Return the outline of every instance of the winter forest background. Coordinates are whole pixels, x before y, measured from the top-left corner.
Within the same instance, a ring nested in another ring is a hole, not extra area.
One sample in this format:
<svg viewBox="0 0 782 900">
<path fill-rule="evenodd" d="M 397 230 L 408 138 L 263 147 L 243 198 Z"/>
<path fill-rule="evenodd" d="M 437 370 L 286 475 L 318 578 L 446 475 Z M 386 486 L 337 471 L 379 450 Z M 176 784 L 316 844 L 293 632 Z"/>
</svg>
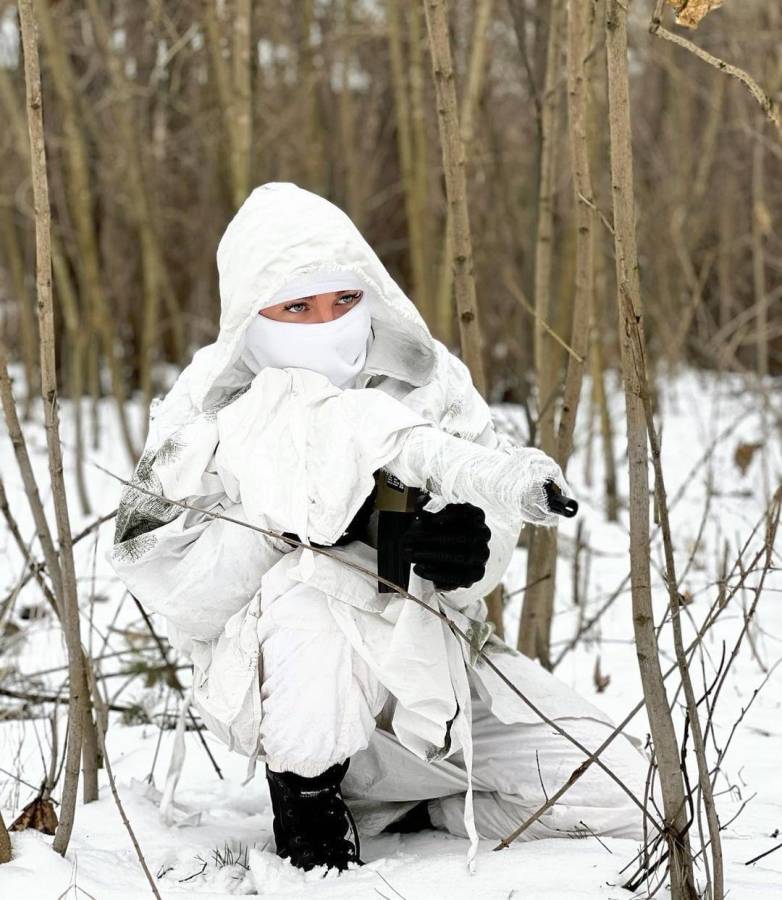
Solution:
<svg viewBox="0 0 782 900">
<path fill-rule="evenodd" d="M 777 898 L 782 876 L 780 517 L 782 458 L 782 9 L 778 2 L 614 0 L 149 0 L 0 0 L 0 666 L 0 892 L 7 897 L 120 897 L 249 894 L 319 897 L 736 897 Z M 367 840 L 368 866 L 339 878 L 315 879 L 274 865 L 269 804 L 262 777 L 244 786 L 244 764 L 182 711 L 190 670 L 169 651 L 162 628 L 126 592 L 106 561 L 119 491 L 143 446 L 148 405 L 218 329 L 215 247 L 229 219 L 255 184 L 292 180 L 345 208 L 440 339 L 462 355 L 491 405 L 499 429 L 558 458 L 582 508 L 555 533 L 525 528 L 502 588 L 488 599 L 492 618 L 507 640 L 600 705 L 653 751 L 665 827 L 643 843 L 596 839 L 520 842 L 480 856 L 477 875 L 465 873 L 461 840 L 438 832 Z M 179 721 L 186 749 L 172 822 L 162 823 L 157 809 L 176 753 Z"/>
</svg>

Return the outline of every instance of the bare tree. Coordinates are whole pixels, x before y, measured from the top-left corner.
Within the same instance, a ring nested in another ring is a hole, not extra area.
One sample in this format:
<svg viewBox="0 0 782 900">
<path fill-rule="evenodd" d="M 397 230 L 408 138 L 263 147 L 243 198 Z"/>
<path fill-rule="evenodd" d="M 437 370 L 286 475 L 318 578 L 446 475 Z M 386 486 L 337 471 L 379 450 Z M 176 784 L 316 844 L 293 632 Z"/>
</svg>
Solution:
<svg viewBox="0 0 782 900">
<path fill-rule="evenodd" d="M 696 900 L 698 893 L 694 878 L 688 831 L 688 816 L 676 736 L 667 698 L 660 664 L 651 595 L 649 507 L 648 446 L 641 377 L 634 367 L 633 341 L 635 333 L 643 345 L 642 305 L 636 244 L 627 42 L 627 9 L 616 0 L 607 0 L 605 24 L 608 81 L 613 217 L 620 343 L 626 407 L 629 468 L 630 556 L 633 617 L 636 651 L 659 771 L 669 852 L 672 896 L 677 900 Z"/>
<path fill-rule="evenodd" d="M 424 4 L 437 100 L 438 120 L 442 150 L 449 220 L 451 224 L 453 248 L 452 262 L 456 303 L 462 352 L 475 384 L 483 395 L 486 390 L 486 381 L 481 348 L 481 336 L 473 268 L 473 256 L 469 217 L 464 146 L 460 130 L 458 107 L 449 33 L 447 0 L 424 0 Z"/>
<path fill-rule="evenodd" d="M 51 289 L 52 275 L 50 232 L 51 228 L 37 35 L 32 0 L 20 0 L 19 11 L 23 43 L 32 182 L 35 208 L 36 248 L 36 278 L 40 349 L 41 381 L 50 475 L 59 543 L 59 560 L 61 580 L 61 603 L 68 654 L 70 699 L 67 755 L 59 825 L 54 840 L 54 848 L 63 855 L 66 851 L 74 821 L 87 699 L 87 685 L 81 649 L 78 597 L 66 492 L 64 483 L 60 440 L 54 341 L 54 314 Z"/>
<path fill-rule="evenodd" d="M 78 387 L 82 382 L 81 371 L 85 358 L 97 364 L 96 347 L 89 353 L 91 333 L 97 334 L 108 364 L 122 437 L 132 462 L 138 455 L 130 429 L 126 403 L 126 393 L 117 344 L 117 326 L 108 306 L 103 288 L 98 244 L 93 213 L 94 193 L 89 170 L 89 156 L 84 118 L 81 114 L 76 84 L 77 79 L 52 15 L 51 0 L 42 0 L 37 5 L 37 17 L 52 73 L 52 83 L 63 111 L 64 151 L 67 174 L 66 189 L 74 225 L 77 248 L 75 259 L 83 308 L 75 310 L 65 319 L 74 343 L 72 361 L 74 369 L 73 381 Z M 55 272 L 63 298 L 70 287 L 63 284 L 65 273 L 65 254 L 53 241 L 53 253 L 56 267 L 58 260 L 62 263 Z M 77 423 L 80 436 L 81 420 Z"/>
<path fill-rule="evenodd" d="M 393 88 L 397 143 L 408 232 L 408 242 L 412 273 L 412 296 L 425 310 L 432 305 L 428 293 L 428 279 L 425 256 L 424 229 L 425 197 L 420 194 L 421 183 L 416 177 L 416 164 L 412 118 L 411 91 L 408 85 L 408 65 L 405 59 L 403 36 L 404 14 L 407 4 L 400 4 L 398 0 L 389 0 L 386 11 L 391 77 Z M 411 55 L 418 52 L 418 48 L 410 47 Z M 416 9 L 408 10 L 412 16 L 416 16 Z"/>
<path fill-rule="evenodd" d="M 219 11 L 217 5 L 209 0 L 204 0 L 202 6 L 210 56 L 223 117 L 227 145 L 232 205 L 238 209 L 249 191 L 252 127 L 251 55 L 252 5 L 248 0 L 236 0 L 234 9 Z M 226 45 L 233 50 L 227 59 Z"/>
<path fill-rule="evenodd" d="M 552 286 L 552 258 L 554 235 L 554 218 L 553 211 L 559 125 L 561 56 L 565 6 L 564 0 L 549 0 L 548 35 L 541 112 L 541 136 L 534 271 L 534 363 L 538 395 L 538 414 L 536 424 L 537 445 L 551 456 L 556 456 L 555 407 L 559 353 L 549 330 Z M 540 659 L 544 666 L 550 667 L 549 652 L 551 622 L 556 584 L 557 530 L 553 528 L 532 527 L 529 540 L 527 582 L 530 586 L 524 596 L 517 645 L 525 655 Z"/>
<path fill-rule="evenodd" d="M 481 0 L 475 4 L 473 32 L 464 90 L 459 113 L 459 122 L 465 156 L 465 168 L 472 159 L 475 141 L 475 120 L 486 77 L 489 29 L 494 0 Z M 450 336 L 453 313 L 452 299 L 454 282 L 452 221 L 448 215 L 446 219 L 436 294 L 436 321 L 446 341 Z"/>
</svg>

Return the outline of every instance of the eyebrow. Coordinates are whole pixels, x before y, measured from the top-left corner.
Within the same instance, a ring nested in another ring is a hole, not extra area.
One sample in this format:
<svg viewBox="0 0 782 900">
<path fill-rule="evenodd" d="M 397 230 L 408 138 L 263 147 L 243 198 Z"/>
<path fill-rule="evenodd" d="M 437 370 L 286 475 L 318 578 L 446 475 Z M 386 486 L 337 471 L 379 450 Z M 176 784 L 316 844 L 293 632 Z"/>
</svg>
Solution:
<svg viewBox="0 0 782 900">
<path fill-rule="evenodd" d="M 296 300 L 283 301 L 283 303 L 291 303 L 300 302 L 303 300 L 313 300 L 316 295 L 308 295 L 310 296 L 305 296 L 295 299 Z M 356 293 L 362 290 L 359 287 L 354 289 L 344 289 L 346 290 L 335 292 L 341 294 L 352 293 Z"/>
</svg>

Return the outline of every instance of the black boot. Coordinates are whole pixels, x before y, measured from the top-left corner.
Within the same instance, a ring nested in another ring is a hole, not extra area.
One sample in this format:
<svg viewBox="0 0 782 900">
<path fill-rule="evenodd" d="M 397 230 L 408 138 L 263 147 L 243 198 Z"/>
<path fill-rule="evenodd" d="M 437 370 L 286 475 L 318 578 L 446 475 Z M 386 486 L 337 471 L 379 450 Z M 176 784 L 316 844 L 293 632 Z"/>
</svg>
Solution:
<svg viewBox="0 0 782 900">
<path fill-rule="evenodd" d="M 344 763 L 336 764 L 317 776 L 308 778 L 289 772 L 277 773 L 266 769 L 274 817 L 273 825 L 277 856 L 289 859 L 294 866 L 306 870 L 322 865 L 344 871 L 352 861 L 361 865 L 358 830 L 342 796 L 340 785 L 350 763 L 347 759 Z"/>
<path fill-rule="evenodd" d="M 428 800 L 418 802 L 418 804 L 410 809 L 402 816 L 385 827 L 383 831 L 389 833 L 411 833 L 435 828 L 428 813 Z"/>
</svg>

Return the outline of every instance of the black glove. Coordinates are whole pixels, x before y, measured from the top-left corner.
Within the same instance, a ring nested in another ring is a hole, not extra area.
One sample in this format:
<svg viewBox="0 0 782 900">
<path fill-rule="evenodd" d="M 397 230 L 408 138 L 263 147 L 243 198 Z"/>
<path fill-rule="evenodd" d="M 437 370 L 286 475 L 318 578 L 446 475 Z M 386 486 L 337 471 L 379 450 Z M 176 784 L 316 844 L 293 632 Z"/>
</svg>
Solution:
<svg viewBox="0 0 782 900">
<path fill-rule="evenodd" d="M 413 571 L 422 578 L 432 581 L 438 590 L 447 591 L 470 586 L 482 578 L 489 555 L 490 528 L 486 525 L 484 510 L 468 503 L 447 504 L 441 511 L 434 513 L 421 509 L 412 525 L 404 534 L 401 544 L 401 555 L 414 564 Z"/>
</svg>

